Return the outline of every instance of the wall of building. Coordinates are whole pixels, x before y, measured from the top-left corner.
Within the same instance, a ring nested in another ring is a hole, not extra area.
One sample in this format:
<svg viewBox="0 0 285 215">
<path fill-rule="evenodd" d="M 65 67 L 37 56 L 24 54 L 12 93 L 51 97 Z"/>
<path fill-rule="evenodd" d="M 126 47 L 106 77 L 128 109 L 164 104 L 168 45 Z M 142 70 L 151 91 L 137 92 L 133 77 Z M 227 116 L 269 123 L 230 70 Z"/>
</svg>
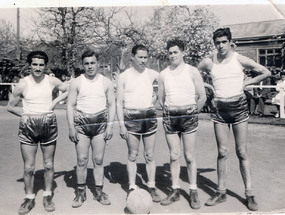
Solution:
<svg viewBox="0 0 285 215">
<path fill-rule="evenodd" d="M 268 50 L 272 49 L 272 50 L 276 49 L 280 49 L 281 50 L 284 43 L 280 40 L 281 41 L 276 40 L 273 40 L 269 41 L 262 42 L 258 41 L 248 41 L 236 42 L 237 48 L 236 46 L 236 51 L 239 53 L 248 57 L 259 63 L 259 49 L 264 50 L 268 49 Z M 282 58 L 282 53 L 280 50 L 280 54 L 277 56 L 280 58 Z"/>
</svg>

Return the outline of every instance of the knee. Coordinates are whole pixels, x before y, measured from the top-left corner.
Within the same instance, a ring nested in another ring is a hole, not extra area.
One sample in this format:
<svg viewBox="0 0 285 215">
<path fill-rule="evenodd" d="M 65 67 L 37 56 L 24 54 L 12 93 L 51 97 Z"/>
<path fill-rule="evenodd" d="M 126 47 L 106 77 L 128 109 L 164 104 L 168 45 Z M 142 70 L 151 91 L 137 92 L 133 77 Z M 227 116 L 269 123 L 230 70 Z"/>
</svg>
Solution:
<svg viewBox="0 0 285 215">
<path fill-rule="evenodd" d="M 94 166 L 99 166 L 103 165 L 103 158 L 99 159 L 100 158 L 93 158 L 93 162 Z"/>
<path fill-rule="evenodd" d="M 130 152 L 129 152 L 128 156 L 128 160 L 132 162 L 136 162 L 136 157 L 137 159 L 138 152 L 134 151 Z"/>
<path fill-rule="evenodd" d="M 186 154 L 185 152 L 185 156 L 184 154 L 186 162 L 189 164 L 191 164 L 195 159 L 195 153 L 191 152 L 187 152 Z"/>
<path fill-rule="evenodd" d="M 247 152 L 246 151 L 242 151 L 240 150 L 236 152 L 236 154 L 239 160 L 247 160 Z"/>
<path fill-rule="evenodd" d="M 86 167 L 87 165 L 88 160 L 87 156 L 79 156 L 77 159 L 77 163 L 78 167 Z"/>
<path fill-rule="evenodd" d="M 27 175 L 33 175 L 34 174 L 35 166 L 33 166 L 27 165 L 29 166 L 25 166 L 24 170 L 24 174 Z"/>
<path fill-rule="evenodd" d="M 144 158 L 145 156 L 146 163 L 152 162 L 154 159 L 154 153 L 152 152 L 147 152 L 146 154 L 145 152 Z"/>
<path fill-rule="evenodd" d="M 178 161 L 181 157 L 181 153 L 179 152 L 171 152 L 170 155 L 171 162 L 173 162 Z"/>
<path fill-rule="evenodd" d="M 52 171 L 54 168 L 53 162 L 44 162 L 44 167 L 45 171 Z"/>
<path fill-rule="evenodd" d="M 229 155 L 229 150 L 226 148 L 220 148 L 218 152 L 218 159 L 227 159 Z"/>
</svg>

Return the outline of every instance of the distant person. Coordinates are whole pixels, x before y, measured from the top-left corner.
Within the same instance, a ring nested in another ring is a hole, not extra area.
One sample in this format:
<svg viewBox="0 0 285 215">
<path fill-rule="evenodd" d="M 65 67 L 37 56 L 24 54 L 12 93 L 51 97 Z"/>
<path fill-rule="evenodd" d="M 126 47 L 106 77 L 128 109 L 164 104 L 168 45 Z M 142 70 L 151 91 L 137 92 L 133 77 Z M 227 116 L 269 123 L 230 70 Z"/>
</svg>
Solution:
<svg viewBox="0 0 285 215">
<path fill-rule="evenodd" d="M 272 99 L 272 104 L 275 104 L 277 109 L 277 113 L 275 115 L 276 118 L 279 118 L 280 116 L 280 105 L 281 95 L 280 91 L 283 90 L 283 94 L 284 98 L 283 96 L 284 106 L 285 104 L 285 91 L 284 93 L 285 88 L 285 70 L 284 70 L 280 72 L 280 78 L 282 78 L 278 81 L 277 82 L 276 91 L 278 92 Z"/>
<path fill-rule="evenodd" d="M 77 155 L 77 167 L 76 169 L 77 185 L 76 195 L 71 206 L 77 208 L 81 206 L 86 199 L 86 190 L 87 168 L 89 157 L 89 149 L 92 148 L 93 173 L 95 184 L 95 188 L 94 199 L 105 205 L 110 205 L 111 202 L 107 194 L 103 192 L 104 178 L 104 168 L 103 163 L 106 145 L 106 141 L 111 139 L 113 134 L 113 123 L 115 116 L 115 105 L 114 88 L 112 82 L 107 78 L 98 72 L 98 54 L 91 50 L 87 50 L 82 54 L 81 59 L 84 70 L 84 73 L 73 80 L 70 85 L 70 89 L 67 104 L 67 117 L 69 129 L 69 137 L 71 141 L 75 143 L 75 147 Z"/>
<path fill-rule="evenodd" d="M 250 109 L 250 113 L 255 115 L 264 116 L 265 112 L 265 103 L 267 99 L 271 98 L 271 92 L 269 88 L 265 88 L 261 86 L 271 85 L 270 84 L 270 80 L 271 79 L 267 78 L 259 84 L 260 88 L 253 88 L 253 96 L 251 100 Z"/>
<path fill-rule="evenodd" d="M 248 124 L 249 112 L 246 97 L 244 93 L 244 88 L 249 85 L 260 82 L 270 75 L 270 71 L 263 66 L 246 57 L 239 54 L 231 48 L 232 41 L 231 43 L 232 36 L 229 28 L 220 28 L 215 31 L 213 35 L 213 39 L 217 52 L 211 56 L 203 60 L 198 67 L 199 71 L 206 72 L 211 75 L 214 89 L 216 109 L 215 113 L 212 114 L 212 119 L 214 123 L 214 128 L 218 150 L 217 166 L 218 180 L 218 188 L 216 193 L 204 205 L 211 206 L 226 201 L 226 188 L 227 166 L 227 161 L 229 154 L 229 142 L 230 126 L 232 126 L 236 147 L 236 153 L 239 160 L 241 174 L 244 182 L 245 188 L 246 204 L 249 210 L 258 210 L 258 206 L 253 193 L 249 162 L 247 151 L 247 142 Z M 249 69 L 260 74 L 255 77 L 244 82 L 244 69 Z"/>
<path fill-rule="evenodd" d="M 250 108 L 250 113 L 253 115 L 257 115 L 262 116 L 264 115 L 265 105 L 265 103 L 264 105 L 266 99 L 262 94 L 262 89 L 258 88 L 253 88 L 253 95 L 251 99 Z"/>
<path fill-rule="evenodd" d="M 21 117 L 19 129 L 19 138 L 22 156 L 24 163 L 24 180 L 26 197 L 18 212 L 21 215 L 28 213 L 35 206 L 34 179 L 34 175 L 36 155 L 39 143 L 43 154 L 44 178 L 45 189 L 43 193 L 43 204 L 46 211 L 50 212 L 55 210 L 55 205 L 52 201 L 53 194 L 52 191 L 52 186 L 54 174 L 54 158 L 56 147 L 56 141 L 58 133 L 56 115 L 52 112 L 58 102 L 66 98 L 68 87 L 57 78 L 45 75 L 45 71 L 48 61 L 48 57 L 45 52 L 39 51 L 33 51 L 28 55 L 27 60 L 31 68 L 31 74 L 21 79 L 15 88 L 8 102 L 8 111 L 17 116 Z M 53 100 L 52 99 L 52 90 L 56 88 L 64 93 L 60 96 Z M 17 105 L 22 97 L 23 108 L 17 107 Z"/>
<path fill-rule="evenodd" d="M 171 193 L 161 201 L 161 205 L 169 205 L 180 199 L 180 186 L 179 182 L 180 170 L 180 159 L 182 156 L 182 151 L 181 140 L 183 143 L 184 155 L 187 165 L 187 170 L 190 183 L 189 186 L 189 197 L 191 209 L 199 209 L 201 205 L 198 197 L 197 184 L 197 169 L 195 149 L 198 125 L 198 114 L 204 106 L 206 99 L 205 89 L 202 77 L 197 69 L 184 62 L 185 48 L 183 41 L 175 39 L 167 42 L 167 49 L 170 62 L 170 65 L 160 73 L 158 81 L 159 103 L 163 110 L 163 125 L 168 146 L 170 153 L 170 166 L 172 185 Z"/>
<path fill-rule="evenodd" d="M 132 49 L 132 66 L 120 74 L 117 81 L 117 112 L 120 128 L 120 134 L 122 138 L 126 140 L 128 148 L 128 156 L 127 167 L 129 183 L 129 193 L 137 188 L 136 181 L 137 166 L 136 162 L 139 150 L 140 140 L 142 140 L 144 147 L 144 156 L 146 163 L 146 170 L 148 178 L 148 190 L 152 197 L 153 202 L 160 202 L 161 200 L 159 195 L 155 186 L 155 180 L 156 168 L 154 156 L 157 126 L 156 110 L 154 104 L 157 99 L 156 94 L 153 93 L 153 84 L 157 79 L 159 73 L 151 69 L 147 68 L 148 54 L 148 48 L 142 45 L 135 45 Z"/>
</svg>

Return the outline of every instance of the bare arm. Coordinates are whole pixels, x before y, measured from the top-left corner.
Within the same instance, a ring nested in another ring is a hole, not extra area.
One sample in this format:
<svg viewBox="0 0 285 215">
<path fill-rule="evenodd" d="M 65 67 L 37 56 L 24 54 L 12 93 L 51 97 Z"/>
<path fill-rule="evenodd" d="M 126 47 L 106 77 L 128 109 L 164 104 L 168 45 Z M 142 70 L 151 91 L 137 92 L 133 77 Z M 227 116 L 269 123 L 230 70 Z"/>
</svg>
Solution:
<svg viewBox="0 0 285 215">
<path fill-rule="evenodd" d="M 206 96 L 204 84 L 203 80 L 198 70 L 194 70 L 193 75 L 193 79 L 195 87 L 195 90 L 198 97 L 197 100 L 197 106 L 198 112 L 200 112 L 204 105 L 206 101 Z"/>
<path fill-rule="evenodd" d="M 154 82 L 158 82 L 158 79 L 159 73 L 153 70 L 152 71 L 153 84 Z M 158 97 L 157 92 L 155 91 L 153 91 L 152 100 L 152 104 L 155 105 L 156 101 L 157 103 Z"/>
<path fill-rule="evenodd" d="M 251 79 L 249 79 L 244 82 L 244 87 L 245 87 L 252 84 L 258 83 L 263 80 L 270 76 L 271 74 L 271 72 L 265 67 L 257 63 L 251 59 L 247 57 L 240 55 L 238 55 L 238 59 L 241 64 L 244 68 L 252 70 L 260 74 L 260 75 L 257 76 Z"/>
<path fill-rule="evenodd" d="M 70 85 L 68 96 L 67 105 L 67 118 L 69 130 L 69 138 L 72 142 L 77 143 L 79 140 L 79 138 L 74 126 L 74 112 L 76 105 L 77 96 L 78 96 L 79 83 L 78 79 L 75 79 Z"/>
<path fill-rule="evenodd" d="M 66 98 L 67 98 L 68 94 L 68 92 L 69 88 L 67 84 L 61 81 L 57 78 L 53 77 L 50 77 L 50 80 L 55 88 L 56 88 L 63 93 L 61 94 L 52 101 L 51 111 L 52 110 L 53 110 L 58 103 Z"/>
<path fill-rule="evenodd" d="M 127 139 L 128 137 L 127 129 L 126 128 L 124 122 L 123 104 L 124 101 L 123 101 L 124 81 L 124 73 L 120 75 L 119 75 L 117 83 L 117 99 L 116 103 L 117 111 L 117 115 L 119 123 L 120 129 L 120 134 L 123 139 Z"/>
<path fill-rule="evenodd" d="M 202 61 L 201 61 L 197 68 L 200 72 L 200 74 L 203 72 L 207 72 L 205 73 L 209 74 L 212 67 L 212 60 L 210 58 L 206 58 Z M 215 90 L 213 86 L 205 82 L 202 83 L 204 83 L 204 87 L 210 88 L 213 92 L 215 95 Z"/>
<path fill-rule="evenodd" d="M 206 87 L 210 89 L 214 92 L 215 92 L 215 91 L 212 85 L 209 84 L 205 82 L 203 83 L 204 85 L 204 87 Z"/>
<path fill-rule="evenodd" d="M 23 113 L 23 111 L 21 107 L 17 107 L 17 103 L 18 104 L 20 100 L 24 90 L 26 86 L 26 82 L 22 79 L 20 81 L 15 87 L 12 94 L 11 95 L 9 99 L 9 101 L 7 107 L 7 111 L 17 116 L 21 117 Z"/>
<path fill-rule="evenodd" d="M 165 100 L 165 96 L 164 81 L 164 76 L 165 76 L 163 72 L 161 72 L 158 77 L 158 100 L 161 107 L 163 108 Z"/>
<path fill-rule="evenodd" d="M 105 86 L 106 86 L 105 92 L 106 94 L 108 109 L 108 118 L 107 127 L 105 133 L 105 140 L 108 140 L 112 138 L 113 132 L 113 124 L 115 119 L 116 107 L 115 101 L 114 88 L 113 84 L 109 79 L 105 78 L 104 85 Z"/>
</svg>

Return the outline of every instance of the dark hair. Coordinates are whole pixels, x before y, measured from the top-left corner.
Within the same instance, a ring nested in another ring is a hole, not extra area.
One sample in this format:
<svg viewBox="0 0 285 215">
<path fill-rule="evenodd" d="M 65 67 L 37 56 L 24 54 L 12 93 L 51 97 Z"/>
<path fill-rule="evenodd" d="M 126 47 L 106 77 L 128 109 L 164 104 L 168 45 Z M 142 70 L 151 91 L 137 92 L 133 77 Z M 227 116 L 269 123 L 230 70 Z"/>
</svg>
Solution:
<svg viewBox="0 0 285 215">
<path fill-rule="evenodd" d="M 81 59 L 83 63 L 83 59 L 87 57 L 90 57 L 95 56 L 97 61 L 98 61 L 98 59 L 99 55 L 94 51 L 90 49 L 86 50 L 81 56 Z"/>
<path fill-rule="evenodd" d="M 216 30 L 213 34 L 213 39 L 215 43 L 215 40 L 219 37 L 221 37 L 226 36 L 229 41 L 231 41 L 232 37 L 231 33 L 230 28 L 220 28 Z"/>
<path fill-rule="evenodd" d="M 135 45 L 132 49 L 132 51 L 131 51 L 133 55 L 136 55 L 138 50 L 141 50 L 149 52 L 148 48 L 146 46 L 139 44 Z"/>
<path fill-rule="evenodd" d="M 29 53 L 27 57 L 27 61 L 30 65 L 32 62 L 32 58 L 36 58 L 43 59 L 45 63 L 46 64 L 47 64 L 49 59 L 48 58 L 47 54 L 45 52 L 41 51 L 33 51 Z"/>
<path fill-rule="evenodd" d="M 168 51 L 171 47 L 178 46 L 178 48 L 182 51 L 186 50 L 185 49 L 185 45 L 183 41 L 178 39 L 175 39 L 167 41 L 167 47 L 166 47 Z"/>
</svg>

